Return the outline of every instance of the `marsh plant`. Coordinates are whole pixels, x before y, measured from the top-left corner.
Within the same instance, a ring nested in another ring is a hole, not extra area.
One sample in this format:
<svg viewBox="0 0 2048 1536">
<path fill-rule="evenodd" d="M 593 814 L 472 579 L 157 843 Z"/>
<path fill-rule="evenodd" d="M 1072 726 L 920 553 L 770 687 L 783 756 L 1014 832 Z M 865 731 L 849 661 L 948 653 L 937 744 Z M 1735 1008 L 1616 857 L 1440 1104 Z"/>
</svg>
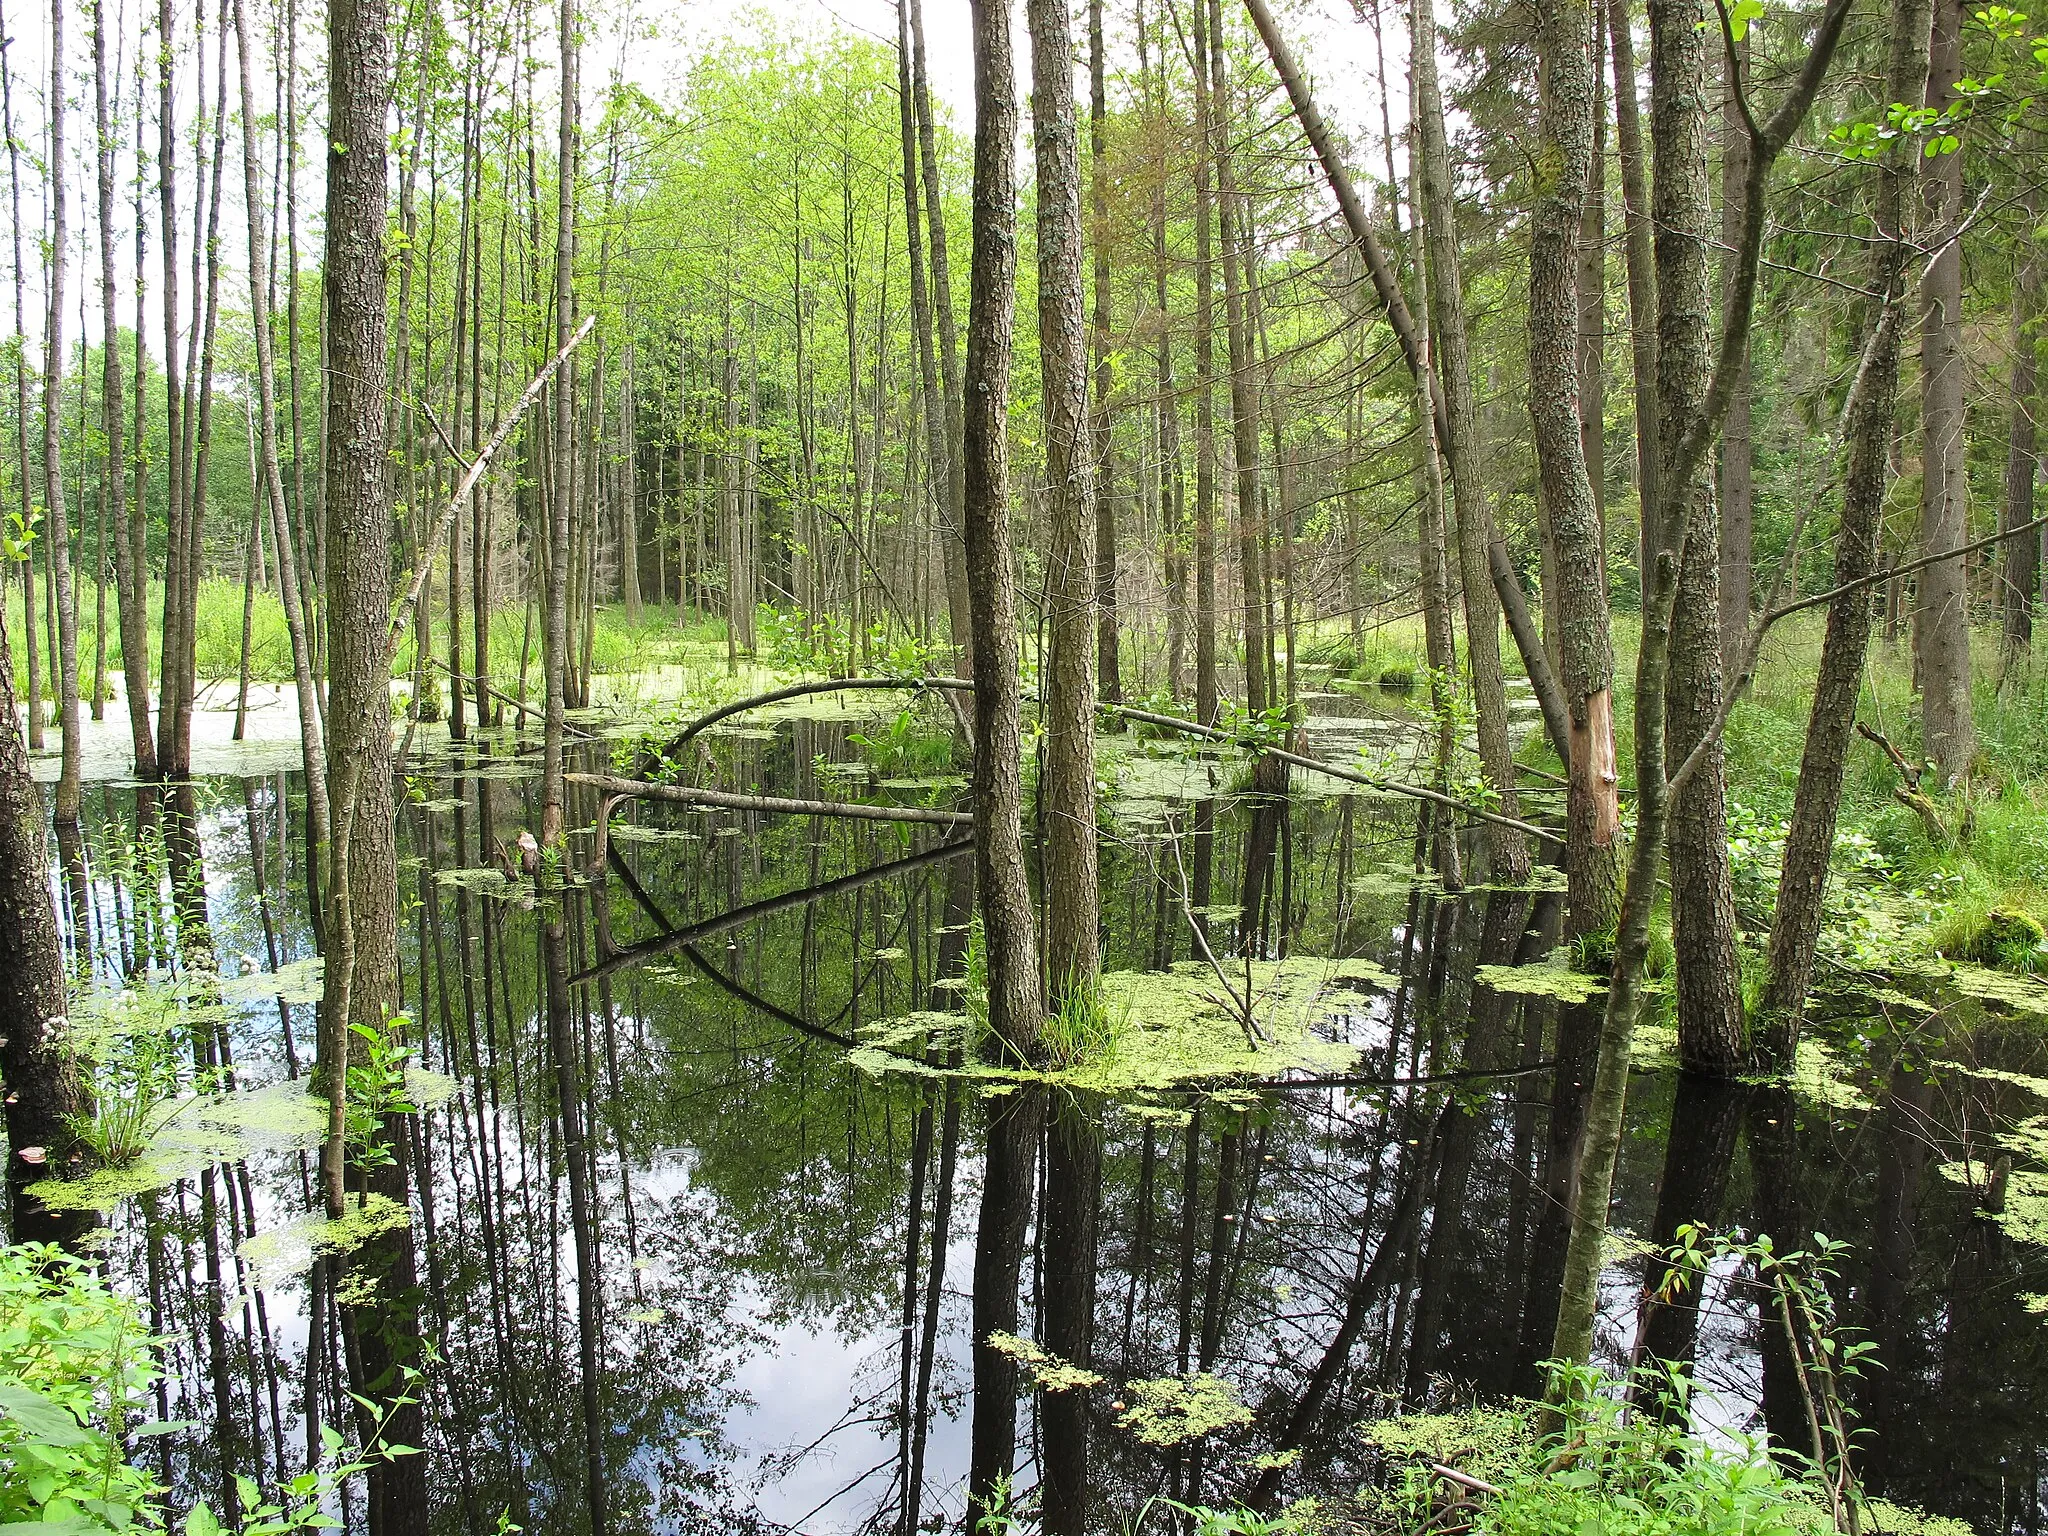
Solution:
<svg viewBox="0 0 2048 1536">
<path fill-rule="evenodd" d="M 190 1030 L 203 1024 L 203 1010 L 190 1007 L 182 985 L 168 982 L 148 982 L 83 999 L 65 1028 L 64 1038 L 90 1107 L 68 1122 L 79 1143 L 100 1168 L 124 1167 L 140 1157 L 193 1093 L 206 1089 L 208 1073 L 195 1065 Z"/>
</svg>

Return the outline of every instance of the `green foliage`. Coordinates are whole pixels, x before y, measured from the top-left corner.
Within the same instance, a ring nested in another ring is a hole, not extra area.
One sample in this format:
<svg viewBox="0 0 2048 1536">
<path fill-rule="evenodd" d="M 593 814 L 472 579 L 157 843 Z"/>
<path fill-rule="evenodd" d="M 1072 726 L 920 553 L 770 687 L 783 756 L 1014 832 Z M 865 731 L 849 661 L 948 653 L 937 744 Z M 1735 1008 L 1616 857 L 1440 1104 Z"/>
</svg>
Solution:
<svg viewBox="0 0 2048 1536">
<path fill-rule="evenodd" d="M 153 1372 L 142 1328 L 130 1303 L 107 1288 L 89 1264 L 53 1246 L 29 1244 L 0 1248 L 0 1441 L 0 1524 L 39 1521 L 75 1532 L 117 1531 L 153 1522 L 154 1481 L 125 1460 L 124 1442 L 177 1427 L 141 1423 Z"/>
<path fill-rule="evenodd" d="M 136 1161 L 181 1108 L 181 1097 L 192 1089 L 208 1086 L 194 1069 L 183 997 L 178 988 L 146 984 L 81 999 L 77 1016 L 62 1037 L 89 1097 L 90 1109 L 69 1119 L 70 1130 L 100 1169 L 124 1168 Z"/>
<path fill-rule="evenodd" d="M 388 1116 L 413 1113 L 417 1110 L 408 1081 L 408 1065 L 414 1052 L 404 1039 L 408 1021 L 401 1014 L 383 1028 L 359 1023 L 349 1026 L 359 1043 L 348 1055 L 346 1104 L 348 1157 L 357 1168 L 369 1169 L 392 1163 L 393 1154 L 384 1125 Z"/>
<path fill-rule="evenodd" d="M 903 709 L 885 726 L 877 728 L 876 733 L 850 732 L 846 740 L 861 750 L 879 777 L 907 777 L 936 773 L 952 766 L 953 746 L 951 735 L 928 729 L 914 705 Z"/>
<path fill-rule="evenodd" d="M 1057 1070 L 1073 1068 L 1098 1059 L 1110 1049 L 1129 1010 L 1115 1008 L 1099 985 L 1069 987 L 1057 1008 L 1044 1022 L 1040 1041 L 1047 1067 Z"/>
</svg>

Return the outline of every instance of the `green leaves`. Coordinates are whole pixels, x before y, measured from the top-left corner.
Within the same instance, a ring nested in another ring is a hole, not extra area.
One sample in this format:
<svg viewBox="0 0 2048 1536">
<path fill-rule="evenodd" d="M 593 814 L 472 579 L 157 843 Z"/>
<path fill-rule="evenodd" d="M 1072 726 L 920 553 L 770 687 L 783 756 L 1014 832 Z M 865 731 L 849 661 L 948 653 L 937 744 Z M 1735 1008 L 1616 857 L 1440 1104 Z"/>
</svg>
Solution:
<svg viewBox="0 0 2048 1536">
<path fill-rule="evenodd" d="M 1764 13 L 1763 0 L 1736 0 L 1735 4 L 1727 9 L 1727 25 L 1730 36 L 1737 42 L 1744 41 L 1752 24 L 1761 18 Z"/>
</svg>

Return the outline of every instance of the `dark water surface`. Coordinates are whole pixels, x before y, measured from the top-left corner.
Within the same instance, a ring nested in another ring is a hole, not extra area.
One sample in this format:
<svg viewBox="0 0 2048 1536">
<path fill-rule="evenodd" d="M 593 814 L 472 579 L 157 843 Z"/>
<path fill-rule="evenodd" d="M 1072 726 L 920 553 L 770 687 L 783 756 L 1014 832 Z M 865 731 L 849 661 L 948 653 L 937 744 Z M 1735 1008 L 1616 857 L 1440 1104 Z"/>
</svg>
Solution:
<svg viewBox="0 0 2048 1536">
<path fill-rule="evenodd" d="M 400 813 L 402 986 L 424 1066 L 453 1078 L 396 1149 L 410 1190 L 410 1230 L 375 1240 L 409 1259 L 344 1308 L 316 1287 L 283 1238 L 311 1204 L 305 1154 L 277 1147 L 124 1201 L 110 1213 L 109 1266 L 167 1341 L 162 1416 L 196 1424 L 149 1451 L 183 1497 L 215 1497 L 235 1472 L 270 1478 L 304 1465 L 307 1375 L 328 1404 L 382 1352 L 424 1345 L 425 1507 L 380 1511 L 385 1530 L 492 1531 L 503 1508 L 528 1531 L 587 1531 L 595 1480 L 611 1531 L 847 1531 L 959 1527 L 973 1415 L 1015 1401 L 1019 1491 L 1082 1468 L 1097 1528 L 1119 1531 L 1155 1491 L 1215 1503 L 1344 1492 L 1369 1471 L 1356 1425 L 1391 1408 L 1536 1389 L 1564 1251 L 1561 1172 L 1579 1109 L 1589 1011 L 1474 982 L 1477 966 L 1537 962 L 1555 945 L 1556 895 L 1483 890 L 1450 899 L 1415 877 L 1418 830 L 1410 803 L 1310 786 L 1283 813 L 1228 797 L 1235 767 L 1148 759 L 1130 742 L 1104 842 L 1105 963 L 1137 971 L 1193 960 L 1183 909 L 1209 822 L 1210 942 L 1229 968 L 1249 881 L 1251 938 L 1267 952 L 1367 958 L 1399 978 L 1336 1011 L 1324 1032 L 1360 1048 L 1341 1080 L 1169 1087 L 1109 1097 L 849 1064 L 872 1025 L 960 1003 L 972 865 L 942 829 L 641 805 L 616 814 L 611 867 L 593 871 L 595 792 L 575 790 L 577 885 L 566 900 L 570 1035 L 549 1037 L 542 919 L 507 852 L 537 819 L 537 757 L 503 737 L 413 754 Z M 1665 1243 L 1680 1222 L 1844 1239 L 1840 1315 L 1879 1346 L 1853 1393 L 1870 1490 L 1997 1531 L 2039 1532 L 2048 1411 L 2048 1325 L 2026 1302 L 2048 1288 L 2048 1253 L 1975 1216 L 1973 1192 L 1941 1169 L 2047 1108 L 2019 1076 L 2048 1073 L 2041 1026 L 1974 1015 L 1936 1055 L 2009 1075 L 1886 1059 L 1792 1090 L 1680 1080 L 1646 1045 L 1617 1180 L 1617 1227 Z M 279 970 L 310 955 L 297 781 L 279 775 L 206 779 L 163 807 L 168 837 L 149 836 L 146 791 L 98 785 L 62 897 L 75 949 L 104 981 L 211 962 L 227 973 Z M 1655 1311 L 1646 1339 L 1663 1356 L 1698 1359 L 1700 1428 L 1804 1442 L 1803 1422 L 1743 1276 L 1724 1264 L 1701 1306 Z M 885 764 L 866 777 L 847 720 L 798 719 L 712 738 L 691 780 L 777 794 L 959 799 Z M 243 1088 L 297 1076 L 311 1057 L 313 992 L 236 989 L 221 1043 Z M 1099 1387 L 1040 1397 L 972 1348 L 975 1285 L 1029 1341 L 1087 1339 Z M 1620 1364 L 1643 1336 L 1644 1244 L 1615 1243 L 1599 1348 Z M 1157 1380 L 1213 1375 L 1218 1428 L 1162 1447 Z M 569 1179 L 559 1084 L 582 1094 L 582 1178 Z M 1346 720 L 1320 746 L 1348 756 L 1371 722 Z"/>
</svg>

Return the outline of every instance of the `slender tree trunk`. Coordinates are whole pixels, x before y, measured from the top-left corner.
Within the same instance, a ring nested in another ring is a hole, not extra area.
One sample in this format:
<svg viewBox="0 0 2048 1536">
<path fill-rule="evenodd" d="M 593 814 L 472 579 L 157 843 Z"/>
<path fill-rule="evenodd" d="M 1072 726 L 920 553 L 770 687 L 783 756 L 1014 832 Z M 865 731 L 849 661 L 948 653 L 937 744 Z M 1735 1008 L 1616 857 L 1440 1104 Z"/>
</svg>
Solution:
<svg viewBox="0 0 2048 1536">
<path fill-rule="evenodd" d="M 1616 145 L 1624 202 L 1624 250 L 1632 351 L 1632 389 L 1636 446 L 1636 480 L 1641 531 L 1638 552 L 1642 584 L 1646 591 L 1651 579 L 1651 559 L 1658 542 L 1653 522 L 1658 496 L 1659 435 L 1656 390 L 1657 369 L 1655 316 L 1657 311 L 1654 247 L 1646 180 L 1630 0 L 1606 0 L 1615 107 Z"/>
<path fill-rule="evenodd" d="M 2014 361 L 2011 388 L 2012 401 L 2000 531 L 2010 532 L 2028 525 L 2035 517 L 2038 458 L 2035 414 L 2040 404 L 2037 350 L 2044 263 L 2036 253 L 2025 262 L 2016 285 L 2012 338 Z M 2003 639 L 2008 662 L 2030 647 L 2034 604 L 2039 577 L 2041 540 L 2037 534 L 2015 537 L 2002 544 L 2000 559 Z"/>
<path fill-rule="evenodd" d="M 1753 511 L 1752 372 L 1746 355 L 1728 410 L 1719 452 L 1717 484 L 1720 517 L 1719 564 L 1720 637 L 1724 676 L 1734 677 L 1747 640 L 1753 597 Z M 1724 310 L 1735 263 L 1732 253 L 1740 231 L 1742 194 L 1749 161 L 1749 137 L 1740 113 L 1729 65 L 1724 58 L 1721 110 L 1721 230 L 1720 285 Z M 1752 49 L 1748 31 L 1735 46 L 1736 67 L 1747 77 Z"/>
<path fill-rule="evenodd" d="M 62 759 L 53 801 L 53 819 L 59 827 L 76 827 L 80 816 L 82 728 L 80 721 L 76 600 L 70 558 L 70 534 L 62 453 L 63 378 L 65 373 L 64 300 L 68 274 L 69 242 L 64 113 L 65 102 L 63 5 L 51 9 L 50 92 L 47 101 L 50 146 L 47 183 L 51 222 L 45 345 L 43 417 L 43 478 L 47 525 L 43 539 L 52 580 L 57 633 L 58 700 L 62 739 Z"/>
<path fill-rule="evenodd" d="M 1466 654 L 1482 769 L 1504 816 L 1519 816 L 1500 655 L 1500 607 L 1489 566 L 1494 521 L 1483 484 L 1477 418 L 1469 360 L 1454 198 L 1436 62 L 1436 27 L 1432 0 L 1417 0 L 1412 14 L 1411 69 L 1421 168 L 1418 220 L 1429 252 L 1435 359 L 1443 390 L 1448 461 L 1457 521 L 1457 540 L 1467 631 Z M 1529 853 L 1521 835 L 1503 828 L 1488 829 L 1496 881 L 1516 883 L 1529 873 Z"/>
<path fill-rule="evenodd" d="M 1032 114 L 1036 172 L 1039 349 L 1047 486 L 1046 676 L 1042 721 L 1046 736 L 1041 806 L 1045 829 L 1044 879 L 1048 893 L 1045 957 L 1052 1002 L 1091 1007 L 1100 966 L 1094 736 L 1095 584 L 1090 555 L 1096 478 L 1091 468 L 1078 124 L 1073 91 L 1074 61 L 1068 0 L 1026 0 L 1032 46 Z"/>
<path fill-rule="evenodd" d="M 1108 226 L 1108 171 L 1106 149 L 1105 49 L 1102 0 L 1089 0 L 1088 17 L 1090 57 L 1090 189 L 1093 265 L 1093 316 L 1091 330 L 1094 360 L 1093 417 L 1091 427 L 1095 473 L 1095 592 L 1097 632 L 1096 671 L 1101 698 L 1108 703 L 1122 702 L 1117 581 L 1118 577 L 1113 402 L 1111 261 Z"/>
<path fill-rule="evenodd" d="M 1932 555 L 1966 542 L 1968 490 L 1965 461 L 1965 365 L 1962 353 L 1962 251 L 1958 225 L 1963 213 L 1963 166 L 1960 151 L 1931 156 L 1924 171 L 1926 241 L 1934 247 L 1921 282 L 1922 555 Z M 1915 633 L 1925 748 L 1947 783 L 1967 776 L 1976 752 L 1972 709 L 1967 556 L 1932 563 L 1917 573 L 1918 611 Z M 1934 0 L 1926 106 L 1937 113 L 1954 106 L 1962 70 L 1962 0 Z"/>
<path fill-rule="evenodd" d="M 1783 1067 L 1792 1061 L 1812 971 L 1847 759 L 1869 642 L 1874 592 L 1868 589 L 1842 595 L 1830 604 L 1776 900 L 1765 982 L 1752 1043 L 1765 1066 Z M 1913 185 L 1923 158 L 1915 142 L 1896 144 L 1874 169 L 1870 213 L 1872 232 L 1870 288 L 1879 296 L 1845 415 L 1847 458 L 1834 573 L 1837 584 L 1866 580 L 1876 570 L 1902 357 L 1906 284 L 1915 246 L 1907 221 L 1911 218 Z M 1931 0 L 1890 0 L 1884 92 L 1886 101 L 1920 102 L 1927 88 Z"/>
<path fill-rule="evenodd" d="M 33 528 L 35 516 L 29 449 L 32 413 L 28 366 L 29 334 L 26 324 L 26 265 L 23 257 L 20 148 L 11 113 L 12 61 L 0 62 L 0 125 L 4 125 L 9 164 L 15 331 L 18 341 L 15 351 L 15 437 L 17 484 L 23 528 Z M 44 746 L 43 690 L 37 631 L 35 543 L 33 539 L 21 564 L 27 700 L 27 751 L 41 751 Z"/>
<path fill-rule="evenodd" d="M 1708 17 L 1698 0 L 1652 0 L 1651 23 L 1653 217 L 1657 260 L 1660 461 L 1674 464 L 1679 441 L 1702 409 L 1714 347 L 1708 261 L 1711 232 L 1706 158 Z M 1740 1067 L 1745 1048 L 1721 749 L 1717 742 L 1690 781 L 1672 796 L 1670 827 L 1673 941 L 1677 960 L 1677 1010 L 1681 1062 L 1692 1071 L 1729 1072 Z M 1711 488 L 1701 479 L 1663 488 L 1663 504 L 1683 509 L 1682 549 L 1671 635 L 1666 727 L 1670 750 L 1682 759 L 1705 738 L 1721 708 L 1718 520 Z"/>
<path fill-rule="evenodd" d="M 249 244 L 251 316 L 256 350 L 258 471 L 257 492 L 268 512 L 277 559 L 280 597 L 292 656 L 310 823 L 322 844 L 331 834 L 332 820 L 327 789 L 324 721 L 314 678 L 312 651 L 305 624 L 280 461 L 269 286 L 260 276 L 269 250 L 257 153 L 252 51 L 246 0 L 233 0 L 238 47 L 244 180 Z M 308 862 L 319 860 L 324 849 L 317 846 L 307 851 Z M 260 536 L 252 531 L 252 539 L 260 546 Z"/>
<path fill-rule="evenodd" d="M 1215 725 L 1219 708 L 1216 647 L 1215 528 L 1217 465 L 1214 416 L 1215 378 L 1214 345 L 1215 326 L 1214 275 L 1215 212 L 1212 197 L 1213 112 L 1208 71 L 1198 63 L 1208 57 L 1206 4 L 1198 0 L 1192 5 L 1195 67 L 1195 191 L 1196 301 L 1195 334 L 1196 371 L 1195 428 L 1197 462 L 1194 522 L 1196 717 L 1201 724 Z"/>
<path fill-rule="evenodd" d="M 164 460 L 166 484 L 164 592 L 159 663 L 159 690 L 156 757 L 159 772 L 170 779 L 184 775 L 177 754 L 177 723 L 185 676 L 181 660 L 182 607 L 185 601 L 187 471 L 186 466 L 185 395 L 181 363 L 177 205 L 177 121 L 173 94 L 176 66 L 173 0 L 159 0 L 157 19 L 159 141 L 156 167 L 162 244 L 162 291 L 166 420 Z"/>
<path fill-rule="evenodd" d="M 1615 921 L 1620 868 L 1620 821 L 1612 697 L 1613 658 L 1601 519 L 1587 464 L 1579 368 L 1581 299 L 1576 248 L 1588 195 L 1597 99 L 1588 10 L 1581 0 L 1544 0 L 1537 9 L 1544 89 L 1530 245 L 1529 355 L 1531 411 L 1543 496 L 1549 515 L 1558 572 L 1557 655 L 1571 723 L 1567 826 L 1568 930 L 1575 936 L 1607 931 Z"/>
<path fill-rule="evenodd" d="M 552 496 L 549 504 L 543 662 L 545 692 L 542 846 L 559 849 L 564 838 L 563 775 L 569 656 L 570 535 L 574 501 L 576 362 L 567 358 L 553 385 Z M 576 302 L 573 282 L 576 247 L 576 186 L 580 146 L 577 0 L 560 0 L 561 93 L 557 175 L 557 217 L 553 303 L 557 351 L 566 350 L 574 329 Z"/>
<path fill-rule="evenodd" d="M 946 520 L 948 605 L 953 641 L 964 676 L 972 667 L 972 626 L 964 549 L 965 491 L 964 409 L 959 341 L 950 278 L 950 265 L 934 116 L 930 98 L 920 0 L 905 0 L 909 9 L 912 50 L 912 95 L 916 117 L 925 211 L 925 226 L 930 245 L 931 305 L 937 319 L 940 376 L 943 392 L 948 451 L 945 462 L 947 481 Z"/>
<path fill-rule="evenodd" d="M 898 5 L 898 72 L 902 163 L 909 270 L 909 300 L 917 359 L 921 412 L 925 430 L 929 494 L 945 580 L 949 635 L 957 643 L 971 631 L 966 584 L 952 496 L 954 445 L 949 420 L 951 391 L 942 379 L 935 344 L 933 303 L 927 280 L 927 248 L 922 228 L 923 205 L 920 196 L 918 127 L 909 3 Z"/>
<path fill-rule="evenodd" d="M 117 519 L 113 537 L 116 590 L 124 683 L 137 777 L 149 777 L 154 767 L 154 748 L 150 733 L 146 608 L 147 568 L 137 562 L 127 514 L 125 414 L 126 396 L 121 349 L 116 343 L 119 327 L 114 235 L 116 229 L 113 127 L 111 113 L 105 0 L 96 0 L 92 8 L 95 85 L 96 157 L 103 313 L 102 368 L 102 430 L 107 441 L 102 471 L 103 520 L 111 514 Z"/>
<path fill-rule="evenodd" d="M 996 1053 L 1028 1058 L 1035 1052 L 1040 1026 L 1040 988 L 1033 911 L 1021 842 L 1020 646 L 1012 556 L 1006 428 L 1015 297 L 1016 193 L 1013 151 L 1017 114 L 1007 0 L 973 0 L 974 82 L 976 109 L 969 317 L 964 378 L 965 551 L 972 604 L 975 747 L 972 782 L 978 898 L 986 941 L 990 1043 Z M 969 1500 L 987 1502 L 996 1468 L 982 1465 L 978 1432 L 976 1476 L 970 1476 Z"/>
</svg>

